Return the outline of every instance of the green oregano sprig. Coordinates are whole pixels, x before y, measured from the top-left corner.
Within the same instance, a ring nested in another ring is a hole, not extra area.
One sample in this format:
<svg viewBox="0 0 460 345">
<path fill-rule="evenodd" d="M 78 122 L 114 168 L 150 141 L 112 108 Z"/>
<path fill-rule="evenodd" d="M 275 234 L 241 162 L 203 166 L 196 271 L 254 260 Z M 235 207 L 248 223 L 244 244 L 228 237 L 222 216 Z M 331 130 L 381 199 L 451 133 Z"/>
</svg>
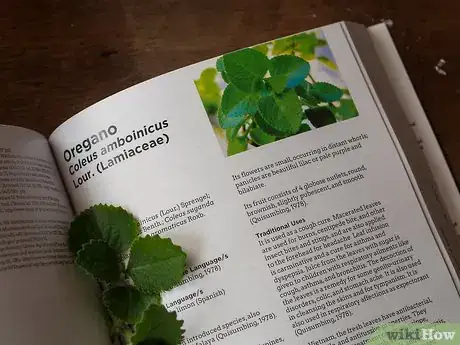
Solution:
<svg viewBox="0 0 460 345">
<path fill-rule="evenodd" d="M 163 306 L 161 296 L 162 292 L 170 290 L 183 279 L 187 254 L 169 239 L 149 235 L 142 237 L 139 223 L 133 215 L 121 207 L 99 204 L 80 213 L 70 225 L 68 246 L 74 255 L 77 266 L 98 281 L 102 289 L 102 301 L 110 318 L 112 340 L 120 342 L 125 345 L 176 345 L 180 344 L 184 330 L 182 329 L 183 321 L 177 319 L 177 312 L 170 312 Z"/>
</svg>

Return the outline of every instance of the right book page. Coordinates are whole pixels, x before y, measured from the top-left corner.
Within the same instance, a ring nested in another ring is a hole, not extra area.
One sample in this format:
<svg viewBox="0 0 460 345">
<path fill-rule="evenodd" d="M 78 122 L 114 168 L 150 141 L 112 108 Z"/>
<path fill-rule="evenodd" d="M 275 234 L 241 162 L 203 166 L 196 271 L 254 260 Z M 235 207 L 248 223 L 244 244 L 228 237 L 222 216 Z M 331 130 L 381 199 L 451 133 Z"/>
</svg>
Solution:
<svg viewBox="0 0 460 345">
<path fill-rule="evenodd" d="M 74 207 L 78 212 L 97 203 L 109 203 L 123 206 L 139 217 L 144 233 L 170 237 L 187 251 L 189 260 L 184 283 L 165 295 L 167 309 L 178 311 L 186 329 L 183 344 L 311 344 L 364 343 L 378 324 L 396 322 L 460 321 L 460 299 L 450 270 L 409 176 L 406 165 L 385 122 L 385 115 L 358 61 L 346 25 L 337 24 L 277 40 L 199 63 L 147 81 L 121 92 L 86 109 L 56 130 L 50 140 Z"/>
</svg>

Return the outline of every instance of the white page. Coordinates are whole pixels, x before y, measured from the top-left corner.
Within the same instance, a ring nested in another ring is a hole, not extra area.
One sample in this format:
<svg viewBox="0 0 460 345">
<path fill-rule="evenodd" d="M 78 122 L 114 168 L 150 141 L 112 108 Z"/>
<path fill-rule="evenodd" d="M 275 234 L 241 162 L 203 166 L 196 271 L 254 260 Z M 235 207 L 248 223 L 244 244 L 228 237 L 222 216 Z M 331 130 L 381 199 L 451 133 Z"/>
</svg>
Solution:
<svg viewBox="0 0 460 345">
<path fill-rule="evenodd" d="M 66 244 L 68 227 L 73 215 L 47 141 L 41 134 L 22 128 L 9 126 L 0 126 L 0 288 L 0 336 L 2 344 L 27 345 L 54 345 L 109 344 L 109 336 L 95 292 L 88 280 L 75 270 Z"/>
<path fill-rule="evenodd" d="M 188 252 L 190 268 L 184 284 L 166 295 L 167 307 L 178 311 L 186 329 L 184 344 L 326 344 L 336 344 L 340 339 L 355 344 L 367 338 L 370 329 L 380 322 L 446 320 L 457 323 L 460 319 L 459 296 L 401 160 L 348 46 L 341 27 L 337 25 L 322 29 L 342 73 L 338 76 L 311 63 L 318 79 L 348 87 L 360 113 L 358 117 L 291 137 L 228 157 L 223 153 L 221 132 L 211 126 L 193 82 L 205 68 L 215 66 L 216 59 L 212 59 L 148 81 L 119 93 L 88 108 L 56 130 L 49 138 L 77 212 L 97 203 L 111 203 L 125 207 L 140 218 L 145 232 L 170 237 Z M 153 130 L 145 136 L 131 134 L 145 128 Z M 246 180 L 254 190 L 244 189 Z"/>
</svg>

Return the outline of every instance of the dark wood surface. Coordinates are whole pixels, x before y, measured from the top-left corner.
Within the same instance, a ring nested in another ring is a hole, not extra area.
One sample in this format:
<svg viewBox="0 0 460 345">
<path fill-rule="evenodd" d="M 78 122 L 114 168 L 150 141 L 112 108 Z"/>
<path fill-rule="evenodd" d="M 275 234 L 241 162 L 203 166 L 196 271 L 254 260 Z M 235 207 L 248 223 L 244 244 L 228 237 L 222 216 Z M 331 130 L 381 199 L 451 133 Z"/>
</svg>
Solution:
<svg viewBox="0 0 460 345">
<path fill-rule="evenodd" d="M 221 1 L 211 0 L 136 0 L 66 0 L 3 0 L 0 9 L 0 122 L 32 128 L 48 135 L 63 121 L 95 102 L 129 86 L 174 69 L 242 47 L 341 20 L 349 20 L 368 25 L 375 24 L 384 19 L 391 19 L 395 22 L 391 31 L 404 62 L 456 178 L 460 181 L 460 47 L 458 41 L 460 37 L 460 2 L 452 0 L 297 0 L 276 1 L 272 0 Z M 446 77 L 437 73 L 434 67 L 440 59 L 446 59 Z"/>
</svg>

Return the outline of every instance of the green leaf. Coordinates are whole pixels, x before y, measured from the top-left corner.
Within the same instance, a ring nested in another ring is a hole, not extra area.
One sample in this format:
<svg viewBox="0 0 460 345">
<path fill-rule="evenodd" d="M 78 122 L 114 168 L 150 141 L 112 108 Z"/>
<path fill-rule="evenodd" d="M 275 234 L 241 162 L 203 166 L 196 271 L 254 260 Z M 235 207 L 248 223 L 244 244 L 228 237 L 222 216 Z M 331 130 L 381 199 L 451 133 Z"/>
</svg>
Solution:
<svg viewBox="0 0 460 345">
<path fill-rule="evenodd" d="M 218 72 L 220 72 L 225 71 L 224 60 L 223 62 L 223 57 L 219 57 L 216 61 L 216 68 Z"/>
<path fill-rule="evenodd" d="M 312 84 L 306 81 L 302 81 L 295 89 L 296 93 L 300 98 L 301 96 L 301 103 L 306 106 L 313 107 L 317 106 L 321 101 L 317 98 L 315 96 L 313 92 L 312 91 Z"/>
<path fill-rule="evenodd" d="M 246 117 L 242 115 L 238 117 L 229 117 L 225 115 L 222 111 L 222 107 L 220 107 L 217 114 L 219 126 L 223 129 L 227 129 L 232 128 L 245 121 Z"/>
<path fill-rule="evenodd" d="M 336 122 L 336 119 L 333 113 L 330 109 L 330 108 L 326 106 L 324 107 L 320 107 L 308 109 L 304 111 L 306 116 L 311 123 L 312 123 L 315 128 L 318 128 L 329 125 Z"/>
<path fill-rule="evenodd" d="M 316 98 L 317 98 L 324 102 L 333 102 L 339 100 L 343 95 L 343 91 L 339 88 L 336 86 L 329 83 L 323 82 L 317 82 L 313 84 L 312 83 L 311 92 Z"/>
<path fill-rule="evenodd" d="M 255 143 L 259 145 L 263 145 L 271 143 L 275 141 L 276 137 L 266 133 L 261 129 L 257 127 L 251 129 L 249 133 L 251 138 Z"/>
<path fill-rule="evenodd" d="M 356 107 L 354 101 L 350 99 L 342 99 L 340 103 L 340 105 L 337 109 L 337 113 L 341 116 L 343 120 L 345 120 L 358 116 L 358 112 Z"/>
<path fill-rule="evenodd" d="M 223 80 L 228 84 L 230 83 L 229 79 L 225 71 L 222 71 L 221 74 Z"/>
<path fill-rule="evenodd" d="M 246 151 L 248 147 L 247 137 L 236 137 L 232 139 L 234 140 L 228 140 L 227 153 L 228 157 L 236 154 L 242 152 Z"/>
<path fill-rule="evenodd" d="M 100 239 L 107 243 L 112 248 L 121 254 L 128 250 L 133 242 L 141 232 L 139 224 L 133 215 L 120 207 L 99 204 L 92 207 L 79 214 L 71 224 L 69 232 L 69 242 L 68 240 L 69 249 L 76 255 L 85 243 L 89 243 L 92 239 L 96 240 Z"/>
<path fill-rule="evenodd" d="M 129 323 L 134 324 L 140 321 L 144 312 L 149 306 L 152 303 L 158 302 L 160 296 L 151 296 L 143 293 L 131 286 L 116 286 L 108 288 L 104 293 L 103 298 L 105 306 L 113 318 Z"/>
<path fill-rule="evenodd" d="M 241 128 L 242 127 L 246 120 L 244 117 L 241 122 L 236 125 L 237 126 L 227 128 L 226 131 L 226 137 L 228 140 L 229 141 L 233 140 L 239 133 Z"/>
<path fill-rule="evenodd" d="M 317 60 L 327 67 L 335 71 L 339 70 L 335 62 L 326 57 L 322 56 L 318 57 L 317 56 Z"/>
<path fill-rule="evenodd" d="M 121 275 L 121 258 L 114 249 L 110 247 L 102 240 L 90 240 L 90 242 L 83 245 L 83 247 L 78 251 L 76 259 L 76 264 L 85 270 L 89 274 L 99 281 L 110 282 L 115 282 L 119 280 Z"/>
<path fill-rule="evenodd" d="M 260 127 L 270 134 L 276 135 L 279 134 L 293 134 L 297 132 L 300 126 L 302 116 L 300 100 L 294 90 L 291 90 L 281 95 L 273 95 L 261 98 L 259 101 L 259 113 L 256 114 L 256 122 L 258 117 L 259 119 L 258 123 Z"/>
<path fill-rule="evenodd" d="M 257 110 L 257 95 L 243 92 L 236 88 L 233 84 L 229 84 L 225 89 L 223 94 L 220 113 L 218 117 L 220 126 L 225 129 L 230 127 L 234 127 L 235 125 L 240 123 L 245 116 L 254 114 Z"/>
<path fill-rule="evenodd" d="M 284 54 L 288 54 L 292 55 L 294 54 L 298 55 L 305 60 L 309 61 L 315 59 L 315 49 L 320 42 L 317 38 L 316 33 L 312 32 L 308 33 L 301 33 L 296 35 L 290 36 L 276 40 L 273 43 L 272 55 L 275 56 Z"/>
<path fill-rule="evenodd" d="M 272 83 L 270 83 L 276 92 L 282 92 L 286 88 L 293 88 L 300 84 L 309 73 L 310 71 L 310 64 L 304 60 L 296 56 L 290 55 L 281 55 L 275 57 L 270 60 L 270 65 L 269 72 L 270 70 L 271 79 L 276 79 L 276 88 Z"/>
<path fill-rule="evenodd" d="M 313 32 L 308 33 L 303 33 L 299 34 L 294 37 L 295 45 L 295 50 L 301 55 L 299 56 L 308 61 L 315 59 L 315 51 L 318 41 L 316 34 Z"/>
<path fill-rule="evenodd" d="M 268 44 L 260 44 L 258 45 L 257 45 L 253 47 L 252 48 L 264 54 L 265 55 L 267 55 L 268 51 Z"/>
<path fill-rule="evenodd" d="M 246 48 L 247 49 L 240 50 L 224 55 L 223 59 L 225 67 L 225 71 L 230 82 L 242 91 L 249 93 L 259 90 L 262 86 L 262 80 L 268 70 L 269 64 L 268 58 L 260 52 L 254 49 Z"/>
<path fill-rule="evenodd" d="M 217 74 L 217 70 L 214 68 L 209 67 L 211 68 L 207 68 L 201 72 L 199 82 L 207 89 L 216 88 L 214 89 L 218 90 L 218 87 L 215 81 L 215 78 Z"/>
<path fill-rule="evenodd" d="M 269 79 L 271 78 L 265 78 L 263 82 L 263 85 L 261 90 L 257 93 L 258 97 L 256 98 L 260 99 L 262 97 L 268 96 L 272 94 L 273 89 L 269 82 Z"/>
<path fill-rule="evenodd" d="M 139 345 L 174 345 L 167 342 L 166 340 L 162 339 L 148 339 L 136 344 Z"/>
<path fill-rule="evenodd" d="M 171 289 L 182 280 L 185 269 L 186 255 L 179 246 L 173 244 L 170 239 L 162 238 L 157 235 L 153 236 L 148 235 L 135 241 L 131 249 L 127 271 L 129 275 L 138 289 L 148 294 L 154 294 Z"/>
<path fill-rule="evenodd" d="M 273 42 L 273 46 L 272 53 L 275 56 L 282 54 L 290 53 L 294 50 L 295 46 L 293 36 L 289 36 L 287 37 L 278 39 Z"/>
<path fill-rule="evenodd" d="M 228 141 L 232 141 L 238 134 L 241 128 L 236 126 L 235 127 L 231 127 L 226 129 L 225 132 L 226 137 Z"/>
<path fill-rule="evenodd" d="M 131 340 L 134 345 L 142 344 L 155 345 L 165 344 L 170 345 L 176 345 L 180 344 L 182 336 L 184 332 L 182 328 L 183 324 L 183 320 L 177 320 L 177 312 L 170 312 L 163 306 L 155 305 L 151 305 L 144 313 L 141 321 L 136 326 L 136 331 Z"/>
<path fill-rule="evenodd" d="M 223 62 L 223 57 L 219 57 L 216 62 L 216 65 L 217 71 L 221 73 L 222 78 L 226 83 L 230 83 L 229 82 L 227 75 L 225 71 L 224 60 Z"/>
<path fill-rule="evenodd" d="M 265 80 L 269 81 L 268 82 L 273 91 L 275 91 L 275 93 L 281 93 L 285 90 L 287 82 L 287 77 L 283 76 L 273 76 Z"/>
<path fill-rule="evenodd" d="M 317 107 L 320 102 L 317 99 L 313 98 L 308 99 L 302 98 L 301 99 L 301 105 L 304 106 L 308 106 L 310 108 Z"/>
<path fill-rule="evenodd" d="M 311 130 L 310 126 L 306 123 L 302 123 L 299 129 L 298 133 L 303 133 Z"/>
<path fill-rule="evenodd" d="M 208 115 L 213 115 L 217 112 L 219 105 L 221 97 L 220 93 L 220 89 L 218 85 L 215 80 L 216 79 L 217 71 L 215 68 L 208 68 L 203 70 L 198 80 L 195 80 L 195 84 L 203 104 Z"/>
</svg>

